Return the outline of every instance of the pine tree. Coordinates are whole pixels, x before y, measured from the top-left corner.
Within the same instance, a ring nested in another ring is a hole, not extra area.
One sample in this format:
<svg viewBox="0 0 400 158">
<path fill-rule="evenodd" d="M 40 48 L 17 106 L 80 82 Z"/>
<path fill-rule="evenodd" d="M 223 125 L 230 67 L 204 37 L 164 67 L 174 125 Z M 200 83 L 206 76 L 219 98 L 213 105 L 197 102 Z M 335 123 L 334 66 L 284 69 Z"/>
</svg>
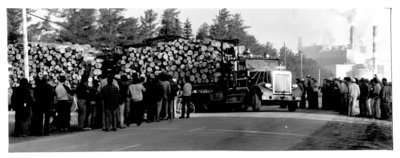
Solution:
<svg viewBox="0 0 400 158">
<path fill-rule="evenodd" d="M 141 22 L 140 29 L 140 35 L 142 40 L 145 39 L 152 38 L 155 36 L 157 23 L 156 24 L 157 17 L 157 13 L 153 12 L 155 11 L 151 9 L 144 11 L 145 14 L 143 18 L 141 15 L 140 20 L 140 24 Z"/>
<path fill-rule="evenodd" d="M 203 23 L 199 28 L 196 35 L 196 39 L 202 39 L 209 38 L 210 35 L 209 30 L 210 28 L 208 24 L 207 23 Z"/>
<path fill-rule="evenodd" d="M 121 44 L 129 44 L 138 43 L 142 42 L 139 40 L 141 39 L 140 34 L 140 29 L 139 25 L 138 20 L 137 18 L 126 18 L 118 27 L 118 43 Z"/>
<path fill-rule="evenodd" d="M 100 9 L 99 12 L 100 13 L 99 18 L 97 21 L 99 27 L 97 30 L 97 41 L 104 45 L 104 44 L 109 47 L 112 48 L 119 44 L 118 38 L 117 37 L 119 33 L 118 31 L 119 27 L 124 21 L 125 20 L 123 15 L 121 14 L 126 10 L 124 9 L 112 9 L 108 8 L 110 9 Z"/>
<path fill-rule="evenodd" d="M 226 8 L 222 8 L 224 9 L 219 10 L 219 12 L 215 19 L 213 19 L 213 23 L 210 28 L 210 34 L 211 38 L 216 39 L 227 39 L 228 33 L 228 25 L 231 15 L 227 9 Z"/>
<path fill-rule="evenodd" d="M 7 8 L 7 34 L 8 42 L 9 44 L 16 43 L 21 43 L 22 41 L 22 20 L 23 22 L 22 13 L 22 9 L 20 8 Z M 37 10 L 31 9 L 27 9 L 27 13 L 33 13 Z M 31 17 L 27 15 L 27 21 L 29 22 L 31 19 Z"/>
<path fill-rule="evenodd" d="M 192 25 L 188 18 L 187 18 L 184 24 L 183 32 L 183 36 L 188 39 L 189 39 L 193 36 L 192 29 Z"/>
<path fill-rule="evenodd" d="M 61 18 L 65 18 L 65 21 L 60 24 L 63 26 L 60 31 L 60 38 L 61 42 L 68 42 L 80 44 L 87 44 L 96 45 L 96 35 L 95 37 L 96 30 L 95 26 L 96 18 L 96 10 L 94 9 L 64 9 L 55 14 Z"/>
<path fill-rule="evenodd" d="M 180 22 L 178 17 L 180 13 L 176 8 L 167 8 L 169 9 L 165 9 L 163 15 L 162 14 L 161 27 L 158 29 L 160 30 L 159 34 L 160 36 L 164 36 L 173 35 L 180 36 L 182 35 L 182 31 L 181 22 Z"/>
</svg>

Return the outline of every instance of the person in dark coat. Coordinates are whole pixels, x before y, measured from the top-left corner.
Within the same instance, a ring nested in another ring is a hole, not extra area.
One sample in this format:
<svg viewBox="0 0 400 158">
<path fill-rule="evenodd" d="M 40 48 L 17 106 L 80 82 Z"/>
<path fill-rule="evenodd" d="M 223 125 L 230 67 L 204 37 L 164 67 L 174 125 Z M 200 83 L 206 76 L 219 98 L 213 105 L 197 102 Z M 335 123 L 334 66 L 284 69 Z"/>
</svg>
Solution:
<svg viewBox="0 0 400 158">
<path fill-rule="evenodd" d="M 324 79 L 323 84 L 321 89 L 322 95 L 322 109 L 329 110 L 331 109 L 330 103 L 330 99 L 329 99 L 332 94 L 330 92 L 330 83 L 328 79 Z"/>
<path fill-rule="evenodd" d="M 53 105 L 54 101 L 55 91 L 54 93 L 54 88 L 48 83 L 49 79 L 47 75 L 42 77 L 42 78 L 37 86 L 34 90 L 34 97 L 36 101 L 37 110 L 34 110 L 32 122 L 32 134 L 39 136 L 44 135 L 49 135 L 50 127 L 50 121 L 51 109 Z M 43 115 L 44 117 L 44 126 L 43 123 Z"/>
<path fill-rule="evenodd" d="M 119 102 L 120 96 L 119 89 L 115 86 L 113 84 L 113 77 L 109 76 L 107 79 L 107 85 L 102 88 L 101 93 L 104 105 L 105 115 L 105 128 L 102 130 L 107 131 L 111 130 L 116 131 L 117 129 L 117 110 L 119 106 Z"/>
<path fill-rule="evenodd" d="M 89 96 L 88 77 L 87 75 L 83 75 L 81 80 L 77 88 L 77 96 L 78 102 L 77 100 L 78 106 L 78 130 L 83 130 L 84 125 L 87 111 L 87 101 Z"/>
<path fill-rule="evenodd" d="M 360 82 L 360 96 L 359 103 L 360 113 L 360 117 L 367 117 L 368 115 L 368 109 L 367 104 L 369 91 L 369 87 L 367 85 L 366 81 L 368 81 L 369 80 L 361 79 Z"/>
<path fill-rule="evenodd" d="M 101 98 L 98 96 L 100 96 L 97 90 L 99 86 L 99 82 L 97 80 L 93 80 L 92 83 L 92 87 L 89 87 L 89 91 L 87 103 L 87 110 L 85 121 L 85 128 L 101 128 L 101 115 L 98 114 L 102 112 L 101 109 Z"/>
<path fill-rule="evenodd" d="M 127 75 L 122 75 L 119 84 L 121 97 L 119 111 L 119 118 L 120 122 L 119 127 L 122 128 L 126 128 L 126 126 L 128 123 L 127 121 L 129 117 L 129 112 L 130 108 L 127 104 L 128 100 L 127 102 L 128 97 L 127 92 L 128 92 L 128 88 L 131 83 L 128 79 Z"/>
<path fill-rule="evenodd" d="M 159 81 L 159 77 L 150 76 L 149 79 L 149 81 L 144 84 L 145 89 L 146 87 L 146 91 L 144 94 L 144 98 L 148 111 L 147 123 L 148 122 L 159 122 L 161 118 L 160 116 L 162 100 L 164 92 L 163 93 L 163 88 L 160 82 Z"/>
<path fill-rule="evenodd" d="M 315 95 L 314 90 L 315 86 L 314 82 L 310 76 L 307 76 L 308 79 L 307 84 L 307 94 L 308 108 L 310 109 L 314 109 L 318 106 L 316 105 L 315 104 L 314 96 L 315 97 L 314 93 Z"/>
<path fill-rule="evenodd" d="M 392 89 L 390 85 L 388 83 L 386 78 L 383 78 L 382 81 L 383 86 L 382 88 L 379 96 L 381 101 L 381 119 L 390 120 L 392 120 L 392 110 L 390 105 L 392 97 Z"/>
<path fill-rule="evenodd" d="M 15 110 L 15 125 L 14 136 L 28 136 L 29 134 L 29 130 L 28 132 L 31 115 L 31 107 L 34 103 L 34 102 L 28 81 L 26 78 L 22 78 L 19 83 L 19 87 L 16 87 L 13 91 L 13 93 L 11 97 L 12 105 L 12 109 Z"/>
</svg>

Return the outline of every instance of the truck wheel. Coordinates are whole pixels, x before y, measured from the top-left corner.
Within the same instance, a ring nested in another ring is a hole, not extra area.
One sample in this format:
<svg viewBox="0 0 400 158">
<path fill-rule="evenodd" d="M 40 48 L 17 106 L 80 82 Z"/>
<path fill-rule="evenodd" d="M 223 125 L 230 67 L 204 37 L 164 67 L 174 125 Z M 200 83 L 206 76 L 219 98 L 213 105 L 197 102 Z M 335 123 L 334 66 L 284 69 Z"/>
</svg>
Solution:
<svg viewBox="0 0 400 158">
<path fill-rule="evenodd" d="M 291 112 L 295 112 L 297 108 L 297 103 L 295 102 L 291 103 L 289 103 L 288 106 L 288 111 Z"/>
<path fill-rule="evenodd" d="M 256 112 L 260 111 L 261 101 L 258 96 L 257 94 L 252 94 L 251 98 L 251 102 L 250 106 L 251 106 L 254 112 Z"/>
</svg>

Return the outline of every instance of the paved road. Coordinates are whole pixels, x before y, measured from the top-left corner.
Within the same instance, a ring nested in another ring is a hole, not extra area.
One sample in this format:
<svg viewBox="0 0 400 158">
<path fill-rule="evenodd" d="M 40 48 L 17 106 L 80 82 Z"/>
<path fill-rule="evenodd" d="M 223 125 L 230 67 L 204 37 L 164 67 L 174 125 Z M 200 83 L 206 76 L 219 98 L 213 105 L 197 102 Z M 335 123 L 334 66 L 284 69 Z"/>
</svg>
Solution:
<svg viewBox="0 0 400 158">
<path fill-rule="evenodd" d="M 278 108 L 267 108 L 260 112 L 226 113 L 217 113 L 195 114 L 189 119 L 178 119 L 156 123 L 142 124 L 142 126 L 133 126 L 113 132 L 104 132 L 100 130 L 96 130 L 81 132 L 59 136 L 51 136 L 29 141 L 9 144 L 9 152 L 43 152 L 94 151 L 165 151 L 228 150 L 248 150 L 252 151 L 263 150 L 287 150 L 299 143 L 303 142 L 306 138 L 313 137 L 313 133 L 325 125 L 329 121 L 352 123 L 369 123 L 374 122 L 386 126 L 391 126 L 390 122 L 375 120 L 356 118 L 352 118 L 338 115 L 334 112 L 329 112 L 302 110 L 295 113 L 290 113 Z"/>
</svg>

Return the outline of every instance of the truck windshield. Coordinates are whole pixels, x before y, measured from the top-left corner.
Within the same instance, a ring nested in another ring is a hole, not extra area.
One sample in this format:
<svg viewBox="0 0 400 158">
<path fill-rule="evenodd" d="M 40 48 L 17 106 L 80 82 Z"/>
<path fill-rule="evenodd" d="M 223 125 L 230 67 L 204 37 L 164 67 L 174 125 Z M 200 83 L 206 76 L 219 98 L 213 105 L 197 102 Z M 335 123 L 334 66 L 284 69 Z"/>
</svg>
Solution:
<svg viewBox="0 0 400 158">
<path fill-rule="evenodd" d="M 278 67 L 278 61 L 276 60 L 261 60 L 263 59 L 257 60 L 254 59 L 250 60 L 246 60 L 245 62 L 247 70 L 252 71 L 270 71 L 274 70 L 277 65 Z"/>
</svg>

